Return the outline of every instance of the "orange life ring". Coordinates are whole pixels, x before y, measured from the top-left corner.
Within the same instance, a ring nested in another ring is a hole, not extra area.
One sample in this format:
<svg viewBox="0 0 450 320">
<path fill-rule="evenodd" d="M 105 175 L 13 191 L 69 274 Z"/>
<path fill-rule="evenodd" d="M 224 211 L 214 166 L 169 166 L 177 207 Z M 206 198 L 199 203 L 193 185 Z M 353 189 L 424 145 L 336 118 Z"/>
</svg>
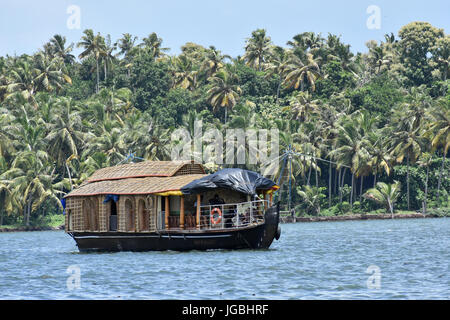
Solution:
<svg viewBox="0 0 450 320">
<path fill-rule="evenodd" d="M 222 213 L 220 209 L 216 207 L 211 210 L 210 215 L 211 223 L 214 225 L 216 225 L 220 223 L 222 219 Z M 215 217 L 214 217 L 216 213 L 218 214 L 218 218 L 216 220 Z"/>
</svg>

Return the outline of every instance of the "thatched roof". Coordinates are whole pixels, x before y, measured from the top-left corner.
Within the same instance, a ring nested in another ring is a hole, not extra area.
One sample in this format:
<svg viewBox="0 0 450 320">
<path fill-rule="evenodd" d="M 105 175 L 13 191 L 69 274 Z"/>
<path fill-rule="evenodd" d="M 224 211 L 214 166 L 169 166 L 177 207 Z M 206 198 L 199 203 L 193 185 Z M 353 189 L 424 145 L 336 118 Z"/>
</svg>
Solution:
<svg viewBox="0 0 450 320">
<path fill-rule="evenodd" d="M 197 179 L 204 177 L 206 175 L 198 174 L 194 174 L 192 175 L 183 175 L 168 177 L 156 177 L 134 178 L 115 180 L 108 180 L 89 183 L 69 193 L 66 197 L 86 196 L 103 195 L 111 194 L 120 195 L 143 195 L 148 194 L 163 193 L 171 191 L 179 191 L 181 187 L 182 187 Z"/>
<path fill-rule="evenodd" d="M 145 161 L 143 162 L 126 164 L 105 168 L 98 170 L 78 188 L 69 193 L 64 197 L 88 196 L 108 194 L 127 195 L 148 194 L 161 193 L 173 191 L 178 191 L 187 184 L 206 175 L 203 166 L 200 164 L 189 161 Z"/>
<path fill-rule="evenodd" d="M 200 164 L 189 161 L 146 161 L 142 162 L 125 164 L 101 169 L 96 171 L 86 182 L 93 182 L 109 180 L 143 177 L 168 177 L 180 174 L 205 174 L 204 167 Z"/>
</svg>

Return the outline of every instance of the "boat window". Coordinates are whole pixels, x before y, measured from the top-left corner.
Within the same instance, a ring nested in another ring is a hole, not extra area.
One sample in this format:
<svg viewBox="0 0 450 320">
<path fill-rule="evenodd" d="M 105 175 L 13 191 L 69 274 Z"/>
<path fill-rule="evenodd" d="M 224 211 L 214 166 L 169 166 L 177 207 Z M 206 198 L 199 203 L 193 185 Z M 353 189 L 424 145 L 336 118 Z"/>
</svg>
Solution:
<svg viewBox="0 0 450 320">
<path fill-rule="evenodd" d="M 130 199 L 126 199 L 125 201 L 125 205 L 126 225 L 126 230 L 129 231 L 133 232 L 136 230 L 135 227 L 135 209 L 133 203 Z"/>
</svg>

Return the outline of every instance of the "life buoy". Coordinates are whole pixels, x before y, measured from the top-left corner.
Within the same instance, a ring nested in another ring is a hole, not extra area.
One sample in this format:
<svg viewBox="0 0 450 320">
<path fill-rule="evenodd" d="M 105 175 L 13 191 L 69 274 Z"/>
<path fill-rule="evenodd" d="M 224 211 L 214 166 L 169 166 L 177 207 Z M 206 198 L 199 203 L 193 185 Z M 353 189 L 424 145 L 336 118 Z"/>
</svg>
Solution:
<svg viewBox="0 0 450 320">
<path fill-rule="evenodd" d="M 211 210 L 210 215 L 211 223 L 214 225 L 216 225 L 220 223 L 222 219 L 222 213 L 220 209 L 216 207 Z M 216 213 L 218 215 L 217 220 L 215 217 Z"/>
</svg>

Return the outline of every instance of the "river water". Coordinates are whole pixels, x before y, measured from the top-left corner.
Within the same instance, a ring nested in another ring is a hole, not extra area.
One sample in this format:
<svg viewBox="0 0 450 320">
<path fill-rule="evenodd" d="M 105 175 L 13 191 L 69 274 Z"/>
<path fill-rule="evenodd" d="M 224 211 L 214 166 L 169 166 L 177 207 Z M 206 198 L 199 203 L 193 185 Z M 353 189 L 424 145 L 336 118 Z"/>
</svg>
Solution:
<svg viewBox="0 0 450 320">
<path fill-rule="evenodd" d="M 6 233 L 0 233 L 0 299 L 450 299 L 450 218 L 418 219 L 283 224 L 281 238 L 273 243 L 269 250 L 254 251 L 250 250 L 193 252 L 101 253 L 79 253 L 74 241 L 62 231 Z"/>
</svg>

